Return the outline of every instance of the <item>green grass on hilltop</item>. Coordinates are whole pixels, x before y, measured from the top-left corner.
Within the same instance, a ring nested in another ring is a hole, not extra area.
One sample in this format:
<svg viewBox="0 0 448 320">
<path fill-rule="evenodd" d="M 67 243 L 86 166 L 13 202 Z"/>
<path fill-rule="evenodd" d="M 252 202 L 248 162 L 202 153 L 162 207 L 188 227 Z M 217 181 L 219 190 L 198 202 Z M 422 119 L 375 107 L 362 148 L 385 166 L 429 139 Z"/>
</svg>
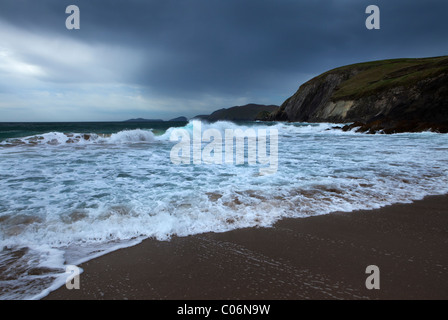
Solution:
<svg viewBox="0 0 448 320">
<path fill-rule="evenodd" d="M 325 79 L 325 75 L 332 73 L 349 72 L 354 69 L 360 72 L 341 83 L 332 96 L 332 101 L 358 99 L 367 96 L 373 95 L 377 92 L 400 86 L 410 86 L 423 79 L 435 76 L 444 72 L 448 72 L 448 56 L 442 56 L 444 57 L 412 59 L 397 59 L 369 62 L 351 65 L 338 68 L 325 73 L 314 80 Z"/>
</svg>

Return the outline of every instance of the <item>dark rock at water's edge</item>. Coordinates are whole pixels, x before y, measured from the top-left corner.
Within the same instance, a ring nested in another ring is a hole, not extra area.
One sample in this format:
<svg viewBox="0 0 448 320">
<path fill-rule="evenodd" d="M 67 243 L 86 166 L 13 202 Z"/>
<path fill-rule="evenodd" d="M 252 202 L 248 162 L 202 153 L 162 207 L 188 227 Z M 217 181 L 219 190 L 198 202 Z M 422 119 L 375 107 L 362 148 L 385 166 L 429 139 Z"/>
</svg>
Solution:
<svg viewBox="0 0 448 320">
<path fill-rule="evenodd" d="M 356 127 L 358 131 L 372 133 L 378 132 L 387 133 L 433 131 L 438 132 L 447 132 L 448 124 L 448 56 L 432 58 L 384 60 L 351 65 L 329 71 L 303 84 L 295 94 L 284 102 L 280 108 L 269 115 L 266 120 L 274 121 L 355 123 L 343 129 L 348 130 Z"/>
<path fill-rule="evenodd" d="M 340 129 L 344 131 L 349 131 L 353 130 L 357 132 L 367 133 L 371 134 L 380 133 L 388 134 L 399 133 L 411 132 L 411 133 L 428 131 L 440 133 L 448 133 L 448 121 L 441 122 L 437 123 L 408 120 L 395 121 L 386 118 L 373 121 L 367 123 L 357 122 L 341 127 L 332 127 L 335 129 Z"/>
<path fill-rule="evenodd" d="M 264 120 L 268 120 L 270 114 L 278 109 L 279 107 L 275 105 L 269 105 L 250 104 L 242 106 L 237 106 L 226 109 L 221 109 L 214 112 L 210 115 L 199 115 L 193 118 L 196 119 L 203 120 L 211 122 L 220 121 L 247 121 Z"/>
<path fill-rule="evenodd" d="M 188 119 L 186 117 L 182 116 L 180 117 L 175 118 L 167 121 L 171 122 L 188 122 Z"/>
<path fill-rule="evenodd" d="M 134 119 L 130 119 L 123 122 L 162 122 L 165 120 L 159 119 L 149 119 L 138 118 Z"/>
</svg>

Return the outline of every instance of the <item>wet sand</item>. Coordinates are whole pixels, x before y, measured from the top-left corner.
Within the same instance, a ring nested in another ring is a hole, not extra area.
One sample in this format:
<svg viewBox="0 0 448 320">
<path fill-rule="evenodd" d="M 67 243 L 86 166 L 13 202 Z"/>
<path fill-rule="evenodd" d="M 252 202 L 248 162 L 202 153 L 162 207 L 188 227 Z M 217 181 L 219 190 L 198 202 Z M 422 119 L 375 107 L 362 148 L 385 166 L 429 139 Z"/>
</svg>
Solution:
<svg viewBox="0 0 448 320">
<path fill-rule="evenodd" d="M 136 246 L 116 251 L 81 265 L 84 270 L 80 277 L 80 290 L 68 290 L 65 286 L 51 293 L 45 299 L 186 299 L 190 300 L 259 299 L 448 299 L 448 196 L 435 196 L 410 204 L 399 204 L 376 210 L 341 213 L 298 219 L 287 219 L 280 221 L 272 228 L 250 228 L 221 233 L 209 233 L 180 238 L 176 237 L 167 243 L 149 239 Z M 380 270 L 380 290 L 368 290 L 364 284 L 368 276 L 365 272 L 368 265 L 377 265 Z"/>
</svg>

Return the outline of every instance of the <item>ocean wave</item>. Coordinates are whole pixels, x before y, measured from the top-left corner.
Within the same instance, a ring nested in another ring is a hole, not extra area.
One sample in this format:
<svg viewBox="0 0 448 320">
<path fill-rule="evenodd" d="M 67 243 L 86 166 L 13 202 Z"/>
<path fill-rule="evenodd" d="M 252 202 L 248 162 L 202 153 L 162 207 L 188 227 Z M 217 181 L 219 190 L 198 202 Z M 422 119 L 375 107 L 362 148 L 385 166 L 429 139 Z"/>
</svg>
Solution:
<svg viewBox="0 0 448 320">
<path fill-rule="evenodd" d="M 4 299 L 19 298 L 39 298 L 62 283 L 64 265 L 78 263 L 149 237 L 167 241 L 175 235 L 182 236 L 206 232 L 218 232 L 254 226 L 268 226 L 285 217 L 306 217 L 334 212 L 376 208 L 399 202 L 408 202 L 429 195 L 448 193 L 447 136 L 433 133 L 389 135 L 369 135 L 333 129 L 334 124 L 262 123 L 237 124 L 221 121 L 214 123 L 200 122 L 202 131 L 213 128 L 224 134 L 226 129 L 277 129 L 279 134 L 279 160 L 277 174 L 260 176 L 259 165 L 212 164 L 208 165 L 173 165 L 170 160 L 170 150 L 173 144 L 169 140 L 174 128 L 170 128 L 157 134 L 151 130 L 127 130 L 108 135 L 52 132 L 19 139 L 23 145 L 37 145 L 50 147 L 34 148 L 0 149 L 0 249 L 0 278 L 6 279 L 0 284 L 0 297 Z M 192 121 L 180 128 L 192 133 L 198 122 Z M 111 145 L 111 148 L 69 148 L 73 146 Z"/>
<path fill-rule="evenodd" d="M 298 123 L 266 122 L 236 123 L 229 121 L 218 121 L 213 123 L 197 120 L 192 120 L 182 127 L 170 127 L 156 135 L 153 129 L 144 129 L 124 130 L 114 133 L 105 134 L 92 132 L 84 133 L 49 132 L 30 136 L 15 138 L 7 138 L 0 142 L 0 147 L 31 146 L 46 146 L 50 145 L 55 146 L 65 145 L 116 144 L 151 143 L 157 141 L 169 141 L 173 132 L 180 129 L 185 130 L 192 135 L 195 127 L 200 128 L 202 132 L 210 129 L 217 130 L 224 136 L 226 130 L 234 130 L 239 129 L 243 131 L 260 128 L 266 129 L 277 129 L 281 135 L 290 136 L 293 134 L 330 134 L 343 135 L 355 134 L 354 130 L 346 132 L 335 128 L 335 124 L 329 123 Z"/>
<path fill-rule="evenodd" d="M 110 134 L 92 133 L 74 133 L 52 132 L 36 135 L 20 138 L 10 138 L 3 141 L 0 144 L 5 147 L 22 146 L 51 145 L 69 145 L 76 144 L 74 145 L 97 144 L 115 144 L 138 143 L 147 143 L 154 142 L 156 139 L 154 133 L 150 130 L 134 129 L 136 130 L 125 130 L 115 133 Z"/>
</svg>

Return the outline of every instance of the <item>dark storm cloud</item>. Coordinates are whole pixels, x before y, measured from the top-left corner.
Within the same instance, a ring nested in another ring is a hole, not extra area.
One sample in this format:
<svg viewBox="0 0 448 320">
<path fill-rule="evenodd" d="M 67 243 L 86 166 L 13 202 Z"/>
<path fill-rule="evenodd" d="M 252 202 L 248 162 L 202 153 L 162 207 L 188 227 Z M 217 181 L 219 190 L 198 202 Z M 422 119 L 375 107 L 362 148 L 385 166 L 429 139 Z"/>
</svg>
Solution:
<svg viewBox="0 0 448 320">
<path fill-rule="evenodd" d="M 191 98 L 203 95 L 234 97 L 248 96 L 273 103 L 279 103 L 293 93 L 301 82 L 326 70 L 346 64 L 376 59 L 444 55 L 448 50 L 446 36 L 448 29 L 448 2 L 443 0 L 421 1 L 404 0 L 384 1 L 343 0 L 339 1 L 319 0 L 310 1 L 288 0 L 211 0 L 103 1 L 95 0 L 41 1 L 2 0 L 0 4 L 0 19 L 18 28 L 50 37 L 63 37 L 81 42 L 91 47 L 104 45 L 117 50 L 122 49 L 138 53 L 141 57 L 137 67 L 133 57 L 119 59 L 115 64 L 113 52 L 104 53 L 104 59 L 109 59 L 116 69 L 117 79 L 131 85 L 136 85 L 153 94 L 182 98 Z M 71 4 L 77 4 L 81 11 L 81 31 L 69 31 L 65 29 L 65 7 Z M 381 8 L 381 30 L 368 31 L 365 27 L 365 8 L 372 3 Z M 26 60 L 37 65 L 53 63 L 39 56 L 25 54 Z M 79 82 L 86 75 L 75 59 L 72 66 L 80 72 L 72 78 Z M 47 81 L 64 81 L 60 76 L 47 75 Z M 67 68 L 62 74 L 77 74 L 66 64 L 60 68 Z"/>
</svg>

